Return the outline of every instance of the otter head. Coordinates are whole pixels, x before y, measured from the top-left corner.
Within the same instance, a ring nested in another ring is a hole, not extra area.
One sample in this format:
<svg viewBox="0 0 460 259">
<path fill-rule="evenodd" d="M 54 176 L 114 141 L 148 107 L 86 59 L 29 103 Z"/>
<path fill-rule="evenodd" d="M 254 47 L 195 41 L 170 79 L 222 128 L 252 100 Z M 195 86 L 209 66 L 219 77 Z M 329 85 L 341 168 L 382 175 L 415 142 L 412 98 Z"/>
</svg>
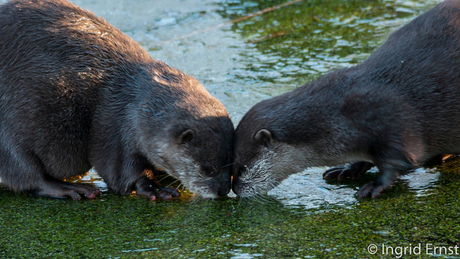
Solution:
<svg viewBox="0 0 460 259">
<path fill-rule="evenodd" d="M 206 198 L 213 198 L 226 195 L 231 189 L 231 175 L 232 147 L 234 127 L 224 106 L 207 92 L 196 80 L 168 67 L 172 71 L 165 80 L 155 76 L 156 84 L 162 83 L 168 87 L 147 88 L 146 93 L 142 94 L 136 108 L 137 113 L 136 120 L 137 137 L 140 141 L 138 145 L 141 153 L 145 156 L 151 165 L 158 170 L 164 171 L 180 181 L 191 192 Z"/>
<path fill-rule="evenodd" d="M 233 173 L 233 182 L 232 189 L 238 196 L 245 197 L 254 196 L 264 193 L 277 186 L 283 180 L 293 173 L 297 172 L 302 168 L 299 164 L 303 158 L 299 157 L 301 150 L 296 146 L 285 143 L 277 139 L 277 135 L 267 127 L 258 127 L 250 132 L 245 132 L 246 122 L 242 121 L 235 132 L 235 137 Z"/>
<path fill-rule="evenodd" d="M 155 161 L 155 166 L 160 167 L 172 176 L 180 180 L 183 185 L 192 192 L 206 198 L 214 198 L 220 196 L 224 196 L 230 191 L 231 185 L 231 176 L 232 142 L 234 128 L 230 119 L 226 115 L 221 117 L 206 117 L 199 119 L 193 121 L 189 119 L 180 120 L 166 128 L 160 138 L 157 138 L 156 149 L 156 157 L 151 159 Z"/>
<path fill-rule="evenodd" d="M 287 124 L 278 121 L 280 116 L 284 118 L 284 114 L 279 114 L 278 109 L 272 108 L 278 106 L 271 98 L 258 104 L 251 109 L 243 118 L 239 124 L 235 132 L 234 148 L 233 181 L 232 189 L 238 196 L 247 197 L 257 195 L 268 191 L 276 186 L 291 174 L 297 172 L 301 169 L 305 159 L 301 155 L 302 151 L 302 147 L 293 143 L 284 142 L 284 135 Z"/>
<path fill-rule="evenodd" d="M 242 197 L 254 196 L 265 192 L 273 188 L 290 175 L 311 166 L 335 164 L 340 161 L 341 151 L 339 135 L 341 124 L 336 120 L 328 119 L 334 111 L 326 105 L 327 101 L 320 101 L 300 94 L 295 90 L 258 103 L 247 112 L 235 130 L 234 145 L 233 184 L 232 188 L 235 193 Z"/>
</svg>

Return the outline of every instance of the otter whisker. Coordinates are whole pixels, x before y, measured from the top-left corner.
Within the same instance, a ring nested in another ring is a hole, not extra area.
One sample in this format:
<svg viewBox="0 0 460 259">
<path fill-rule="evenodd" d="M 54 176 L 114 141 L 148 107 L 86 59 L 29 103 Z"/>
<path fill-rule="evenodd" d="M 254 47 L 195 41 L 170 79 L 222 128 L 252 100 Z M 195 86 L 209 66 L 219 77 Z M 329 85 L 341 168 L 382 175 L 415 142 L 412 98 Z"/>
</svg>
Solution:
<svg viewBox="0 0 460 259">
<path fill-rule="evenodd" d="M 175 178 L 171 176 L 172 175 L 166 174 L 166 175 L 162 177 L 162 178 L 157 181 L 160 182 L 169 177 Z"/>
<path fill-rule="evenodd" d="M 233 163 L 229 164 L 222 166 L 222 169 L 227 167 L 230 166 L 234 165 L 236 163 Z"/>
<path fill-rule="evenodd" d="M 205 179 L 209 177 L 205 175 L 204 176 L 204 172 L 200 170 L 196 170 L 197 174 L 197 176 L 201 179 Z"/>
<path fill-rule="evenodd" d="M 256 202 L 258 202 L 260 204 L 265 204 L 269 202 L 269 200 L 267 196 L 262 194 L 256 194 L 254 197 Z"/>
<path fill-rule="evenodd" d="M 174 181 L 165 187 L 172 187 L 172 185 L 173 185 L 179 181 L 181 181 L 177 179 L 177 180 Z"/>
<path fill-rule="evenodd" d="M 196 194 L 192 195 L 190 203 L 193 205 L 194 205 L 203 200 L 202 196 L 199 194 Z"/>
<path fill-rule="evenodd" d="M 243 197 L 239 197 L 237 207 L 237 209 L 240 208 L 242 203 L 245 198 Z"/>
<path fill-rule="evenodd" d="M 267 194 L 262 194 L 264 195 L 260 195 L 262 196 L 265 203 L 272 204 L 276 203 L 276 199 L 275 199 L 271 196 L 270 196 Z"/>
<path fill-rule="evenodd" d="M 178 189 L 183 191 L 185 187 L 184 187 L 183 183 L 181 183 L 177 186 L 177 190 Z"/>
<path fill-rule="evenodd" d="M 274 182 L 270 182 L 268 183 L 269 187 L 271 187 L 272 190 L 274 188 L 278 185 Z"/>
</svg>

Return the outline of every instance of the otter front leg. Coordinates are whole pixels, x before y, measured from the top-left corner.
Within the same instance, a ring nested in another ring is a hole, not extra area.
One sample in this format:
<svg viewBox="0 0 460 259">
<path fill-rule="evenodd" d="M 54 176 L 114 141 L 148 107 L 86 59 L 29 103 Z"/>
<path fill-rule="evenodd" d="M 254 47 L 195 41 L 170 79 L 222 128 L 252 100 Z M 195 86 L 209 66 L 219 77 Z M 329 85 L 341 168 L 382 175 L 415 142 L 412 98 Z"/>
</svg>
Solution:
<svg viewBox="0 0 460 259">
<path fill-rule="evenodd" d="M 413 168 L 415 166 L 406 159 L 389 159 L 376 163 L 377 167 L 379 171 L 377 180 L 369 183 L 360 188 L 357 194 L 360 198 L 366 197 L 370 194 L 372 198 L 377 198 L 381 193 L 383 191 L 390 188 L 395 182 L 400 175 L 402 173 Z"/>
<path fill-rule="evenodd" d="M 49 176 L 46 176 L 39 188 L 34 189 L 29 192 L 32 194 L 38 196 L 57 198 L 64 198 L 68 197 L 74 200 L 80 200 L 82 196 L 86 198 L 91 199 L 95 198 L 100 192 L 100 190 L 93 186 L 86 184 L 71 183 L 58 180 Z"/>
<path fill-rule="evenodd" d="M 148 160 L 148 159 L 141 155 L 123 155 L 118 157 L 108 158 L 101 157 L 93 162 L 96 170 L 101 177 L 106 181 L 109 187 L 122 194 L 128 194 L 134 191 L 139 195 L 154 200 L 157 198 L 161 198 L 167 200 L 175 197 L 179 197 L 180 193 L 177 189 L 168 187 L 162 187 L 154 177 L 154 173 L 155 169 Z"/>
<path fill-rule="evenodd" d="M 136 181 L 135 185 L 135 189 L 137 194 L 148 198 L 151 200 L 155 200 L 157 196 L 158 197 L 164 200 L 168 200 L 174 198 L 180 197 L 180 191 L 175 188 L 169 187 L 164 187 L 160 184 L 154 179 L 148 179 L 147 175 L 143 175 Z"/>
<path fill-rule="evenodd" d="M 38 157 L 30 153 L 24 152 L 23 150 L 16 147 L 8 149 L 0 145 L 0 156 L 2 160 L 0 164 L 0 174 L 3 184 L 14 191 L 26 191 L 34 195 L 39 196 L 59 198 L 71 198 L 75 200 L 79 200 L 83 197 L 91 199 L 96 197 L 100 192 L 96 187 L 86 184 L 81 184 L 64 182 L 53 177 L 47 173 L 43 164 Z"/>
<path fill-rule="evenodd" d="M 323 179 L 328 180 L 337 179 L 337 181 L 341 181 L 345 180 L 345 178 L 349 177 L 353 180 L 357 178 L 361 175 L 368 171 L 368 170 L 374 166 L 372 163 L 368 162 L 357 162 L 352 164 L 340 167 L 336 167 L 326 170 L 323 174 Z"/>
</svg>

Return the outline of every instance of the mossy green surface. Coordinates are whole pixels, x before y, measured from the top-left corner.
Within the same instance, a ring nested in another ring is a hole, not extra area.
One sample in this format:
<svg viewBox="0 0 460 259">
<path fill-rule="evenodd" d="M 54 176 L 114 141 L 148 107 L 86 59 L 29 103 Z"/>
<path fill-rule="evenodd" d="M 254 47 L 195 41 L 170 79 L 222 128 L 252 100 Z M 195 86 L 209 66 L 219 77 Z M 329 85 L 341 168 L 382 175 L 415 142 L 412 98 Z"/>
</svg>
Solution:
<svg viewBox="0 0 460 259">
<path fill-rule="evenodd" d="M 125 197 L 109 193 L 104 194 L 94 200 L 80 200 L 37 198 L 2 190 L 0 194 L 0 206 L 2 211 L 0 218 L 0 257 L 5 258 L 204 258 L 224 258 L 244 254 L 265 258 L 301 258 L 314 255 L 318 258 L 362 258 L 373 257 L 367 251 L 367 247 L 372 244 L 396 247 L 414 245 L 453 246 L 460 244 L 460 207 L 458 201 L 460 194 L 460 176 L 457 165 L 448 164 L 441 167 L 442 174 L 436 187 L 425 191 L 426 195 L 418 196 L 413 192 L 395 187 L 385 193 L 382 198 L 362 200 L 350 208 L 330 208 L 326 211 L 305 210 L 285 207 L 274 199 L 268 201 L 240 200 L 229 198 L 191 201 L 187 198 L 168 201 L 152 201 L 134 196 Z M 380 249 L 375 257 L 382 257 Z M 419 257 L 430 257 L 423 252 Z"/>
</svg>

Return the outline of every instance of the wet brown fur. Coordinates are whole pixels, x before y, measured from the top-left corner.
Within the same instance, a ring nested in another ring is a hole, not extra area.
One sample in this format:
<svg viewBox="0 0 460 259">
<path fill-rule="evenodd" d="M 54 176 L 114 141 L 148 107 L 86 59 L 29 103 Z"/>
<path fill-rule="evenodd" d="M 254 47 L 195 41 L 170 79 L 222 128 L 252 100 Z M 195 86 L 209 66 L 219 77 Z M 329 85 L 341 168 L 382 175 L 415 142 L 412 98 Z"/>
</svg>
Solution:
<svg viewBox="0 0 460 259">
<path fill-rule="evenodd" d="M 135 190 L 146 196 L 159 195 L 167 198 L 169 194 L 178 195 L 172 190 L 160 195 L 157 191 L 160 187 L 154 178 L 146 180 L 145 170 L 155 171 L 164 170 L 178 178 L 193 191 L 209 196 L 225 195 L 230 187 L 230 171 L 225 166 L 231 162 L 231 147 L 233 126 L 223 105 L 213 97 L 193 78 L 163 63 L 152 59 L 148 53 L 129 37 L 92 13 L 63 0 L 10 1 L 0 7 L 0 176 L 4 185 L 15 191 L 33 191 L 39 195 L 77 198 L 81 195 L 92 195 L 93 190 L 77 188 L 78 195 L 67 193 L 67 186 L 56 180 L 85 173 L 93 166 L 112 190 L 125 194 Z"/>
<path fill-rule="evenodd" d="M 349 166 L 334 168 L 324 174 L 325 179 L 357 177 L 374 165 L 379 169 L 378 178 L 360 189 L 358 195 L 362 197 L 369 195 L 375 197 L 392 185 L 399 175 L 412 168 L 419 166 L 432 157 L 443 153 L 460 153 L 460 109 L 460 1 L 448 0 L 415 19 L 397 31 L 364 62 L 356 66 L 331 72 L 292 91 L 256 104 L 244 117 L 235 131 L 234 191 L 241 196 L 250 196 L 267 191 L 291 174 L 312 166 L 334 166 L 345 163 L 354 163 Z M 265 167 L 259 166 L 262 160 L 266 161 Z"/>
</svg>

